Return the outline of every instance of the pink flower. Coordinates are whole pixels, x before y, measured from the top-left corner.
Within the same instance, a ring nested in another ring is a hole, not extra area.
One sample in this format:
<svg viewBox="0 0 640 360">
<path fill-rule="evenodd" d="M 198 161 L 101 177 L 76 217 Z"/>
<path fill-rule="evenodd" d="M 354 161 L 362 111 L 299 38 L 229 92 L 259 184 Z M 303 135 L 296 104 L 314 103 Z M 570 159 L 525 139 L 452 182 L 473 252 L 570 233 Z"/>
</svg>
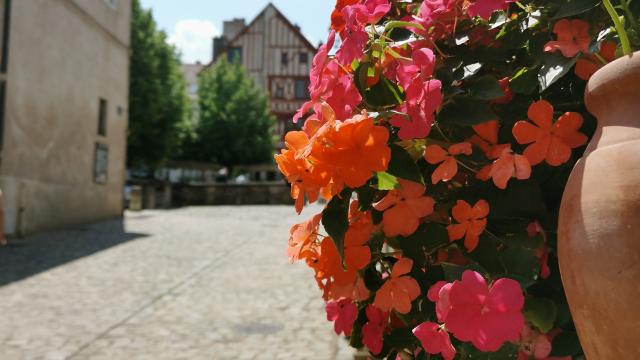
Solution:
<svg viewBox="0 0 640 360">
<path fill-rule="evenodd" d="M 488 20 L 495 10 L 506 10 L 509 3 L 515 0 L 477 0 L 468 7 L 467 11 L 471 18 L 472 17 L 479 16 L 484 19 Z"/>
<path fill-rule="evenodd" d="M 543 244 L 536 251 L 535 256 L 537 257 L 540 264 L 540 274 L 541 278 L 545 279 L 549 277 L 551 273 L 550 269 L 548 265 L 549 249 L 546 244 L 547 240 L 546 234 L 538 221 L 534 221 L 528 225 L 527 230 L 529 237 L 534 237 L 538 234 L 541 234 L 543 238 Z"/>
<path fill-rule="evenodd" d="M 358 22 L 362 24 L 375 24 L 379 22 L 389 11 L 391 9 L 391 5 L 388 0 L 366 0 L 363 4 L 353 5 L 355 16 Z"/>
<path fill-rule="evenodd" d="M 496 351 L 507 341 L 515 342 L 519 340 L 524 323 L 524 318 L 521 312 L 524 304 L 524 297 L 519 284 L 515 280 L 505 278 L 497 280 L 489 289 L 484 278 L 478 272 L 467 270 L 462 274 L 462 280 L 454 282 L 448 292 L 448 299 L 444 299 L 440 296 L 437 302 L 448 301 L 449 308 L 446 312 L 446 327 L 459 341 L 470 341 L 479 351 Z"/>
<path fill-rule="evenodd" d="M 518 360 L 527 360 L 531 358 L 532 355 L 535 360 L 547 359 L 552 349 L 552 345 L 547 335 L 543 334 L 527 325 L 525 325 L 522 331 L 520 342 L 520 350 L 518 356 Z"/>
<path fill-rule="evenodd" d="M 356 305 L 349 299 L 343 298 L 338 301 L 328 302 L 326 305 L 327 320 L 334 321 L 334 329 L 337 334 L 343 333 L 346 336 L 350 336 L 354 321 L 356 320 L 358 311 Z"/>
<path fill-rule="evenodd" d="M 428 48 L 421 48 L 412 52 L 412 62 L 408 64 L 401 63 L 398 67 L 397 74 L 398 83 L 406 89 L 411 85 L 414 79 L 419 75 L 421 79 L 426 80 L 432 76 L 435 65 L 435 56 L 432 50 Z"/>
<path fill-rule="evenodd" d="M 370 304 L 366 309 L 366 313 L 368 321 L 362 328 L 362 339 L 365 346 L 370 350 L 372 354 L 378 354 L 382 350 L 383 342 L 383 336 L 389 314 Z"/>
<path fill-rule="evenodd" d="M 350 30 L 347 27 L 342 44 L 336 54 L 336 58 L 341 64 L 348 65 L 362 57 L 366 44 L 369 39 L 367 32 L 362 29 Z"/>
<path fill-rule="evenodd" d="M 364 48 L 369 38 L 368 34 L 364 29 L 367 24 L 375 24 L 390 10 L 391 6 L 388 0 L 367 0 L 362 4 L 356 4 L 347 6 L 342 9 L 342 17 L 346 20 L 346 25 L 344 30 L 341 34 L 343 41 L 340 48 L 336 54 L 336 58 L 341 64 L 348 65 L 354 60 L 359 59 L 363 54 Z"/>
<path fill-rule="evenodd" d="M 436 312 L 437 318 L 439 322 L 445 322 L 450 308 L 449 295 L 453 283 L 447 283 L 444 281 L 439 281 L 430 287 L 427 295 L 428 299 L 436 304 Z"/>
<path fill-rule="evenodd" d="M 400 139 L 405 140 L 421 138 L 428 136 L 434 121 L 436 111 L 442 103 L 441 82 L 438 80 L 429 80 L 425 82 L 418 78 L 415 78 L 406 90 L 406 102 L 396 110 L 407 115 L 394 115 L 390 121 L 391 125 L 395 126 L 400 128 L 398 135 Z"/>
<path fill-rule="evenodd" d="M 450 340 L 449 334 L 436 323 L 429 322 L 425 322 L 414 328 L 412 332 L 420 341 L 425 351 L 431 354 L 442 354 L 442 357 L 446 360 L 451 360 L 456 356 L 456 351 Z"/>
<path fill-rule="evenodd" d="M 458 8 L 461 4 L 461 0 L 425 0 L 422 4 L 418 16 L 413 18 L 414 21 L 423 26 L 425 30 L 414 29 L 415 32 L 427 38 L 434 39 L 432 40 L 438 39 L 452 31 L 458 18 Z"/>
<path fill-rule="evenodd" d="M 558 50 L 567 58 L 571 58 L 580 52 L 588 53 L 591 40 L 591 36 L 589 34 L 589 23 L 582 20 L 576 19 L 570 20 L 566 19 L 562 19 L 554 24 L 553 32 L 557 35 L 558 40 L 548 42 L 544 47 L 544 51 L 551 52 Z"/>
<path fill-rule="evenodd" d="M 326 44 L 320 47 L 319 51 L 314 58 L 310 75 L 310 84 L 309 88 L 311 100 L 305 103 L 293 117 L 294 124 L 309 111 L 314 109 L 315 117 L 321 123 L 325 122 L 320 106 L 323 102 L 327 102 L 333 109 L 337 118 L 343 120 L 349 118 L 353 115 L 355 107 L 363 101 L 350 74 L 343 69 L 340 64 L 328 56 L 328 52 L 332 48 L 335 41 L 335 32 L 332 31 Z"/>
<path fill-rule="evenodd" d="M 323 83 L 324 72 L 325 68 L 330 60 L 328 54 L 333 47 L 335 42 L 336 33 L 332 30 L 327 41 L 327 42 L 320 47 L 317 54 L 314 57 L 310 74 L 310 82 L 309 89 L 312 98 L 319 96 L 319 93 L 323 93 L 326 89 L 326 83 Z"/>
</svg>

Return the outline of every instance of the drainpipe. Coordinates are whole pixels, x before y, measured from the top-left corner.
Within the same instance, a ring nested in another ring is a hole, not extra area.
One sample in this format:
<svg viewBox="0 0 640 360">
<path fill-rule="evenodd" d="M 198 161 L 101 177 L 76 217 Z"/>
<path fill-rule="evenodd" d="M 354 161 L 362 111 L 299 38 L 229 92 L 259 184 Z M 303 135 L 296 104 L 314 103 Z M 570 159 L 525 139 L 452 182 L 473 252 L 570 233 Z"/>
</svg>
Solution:
<svg viewBox="0 0 640 360">
<path fill-rule="evenodd" d="M 1 164 L 4 133 L 4 129 L 6 102 L 6 82 L 8 66 L 9 54 L 11 19 L 12 0 L 5 0 L 3 23 L 2 47 L 0 57 L 0 166 Z"/>
</svg>

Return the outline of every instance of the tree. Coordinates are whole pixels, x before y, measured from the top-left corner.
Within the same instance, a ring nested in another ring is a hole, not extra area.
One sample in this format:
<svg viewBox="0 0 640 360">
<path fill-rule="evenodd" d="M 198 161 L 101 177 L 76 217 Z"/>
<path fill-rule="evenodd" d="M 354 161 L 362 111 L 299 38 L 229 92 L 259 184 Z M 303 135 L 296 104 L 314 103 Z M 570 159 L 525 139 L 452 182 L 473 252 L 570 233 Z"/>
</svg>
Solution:
<svg viewBox="0 0 640 360">
<path fill-rule="evenodd" d="M 179 55 L 175 48 L 166 43 L 167 35 L 158 29 L 151 11 L 142 9 L 138 0 L 134 0 L 132 11 L 131 47 L 130 74 L 128 156 L 128 165 L 152 168 L 171 158 L 178 156 L 183 142 L 189 133 L 190 115 L 190 103 L 186 90 L 186 83 L 180 68 Z"/>
<path fill-rule="evenodd" d="M 274 119 L 269 113 L 268 103 L 265 95 L 256 85 L 252 79 L 238 62 L 230 63 L 223 59 L 212 68 L 205 70 L 200 76 L 199 85 L 200 122 L 196 130 L 197 138 L 195 146 L 195 153 L 199 160 L 218 163 L 231 169 L 237 165 L 246 165 L 266 162 L 270 160 L 274 150 L 272 130 Z"/>
</svg>

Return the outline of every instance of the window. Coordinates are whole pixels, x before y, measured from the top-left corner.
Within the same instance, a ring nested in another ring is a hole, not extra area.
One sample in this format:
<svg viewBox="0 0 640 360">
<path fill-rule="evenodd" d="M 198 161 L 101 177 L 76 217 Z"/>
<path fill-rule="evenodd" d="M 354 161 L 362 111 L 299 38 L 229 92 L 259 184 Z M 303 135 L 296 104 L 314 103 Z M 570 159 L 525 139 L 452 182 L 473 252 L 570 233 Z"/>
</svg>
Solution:
<svg viewBox="0 0 640 360">
<path fill-rule="evenodd" d="M 282 52 L 284 53 L 281 53 L 281 65 L 283 66 L 287 66 L 289 62 L 289 58 L 287 53 L 286 52 Z"/>
<path fill-rule="evenodd" d="M 234 61 L 242 62 L 242 47 L 230 47 L 227 53 L 227 57 L 229 62 L 236 62 Z"/>
<path fill-rule="evenodd" d="M 302 64 L 307 64 L 308 62 L 308 53 L 304 52 L 300 52 L 302 53 L 299 53 L 299 63 Z"/>
<path fill-rule="evenodd" d="M 105 136 L 106 136 L 107 130 L 107 102 L 105 99 L 101 98 L 99 100 L 98 129 L 98 135 Z"/>
<path fill-rule="evenodd" d="M 116 9 L 118 4 L 118 0 L 104 0 L 111 8 Z"/>
<path fill-rule="evenodd" d="M 189 93 L 192 95 L 196 95 L 198 92 L 198 84 L 196 83 L 192 83 L 189 88 Z"/>
<path fill-rule="evenodd" d="M 275 94 L 275 98 L 279 99 L 283 99 L 284 97 L 284 86 L 280 85 L 277 85 L 276 88 Z"/>
<path fill-rule="evenodd" d="M 306 80 L 296 80 L 295 83 L 295 98 L 299 100 L 306 99 L 309 97 L 308 90 L 308 81 Z"/>
<path fill-rule="evenodd" d="M 96 143 L 95 151 L 94 166 L 94 180 L 96 183 L 103 184 L 107 182 L 108 160 L 108 146 L 104 144 L 100 143 Z"/>
</svg>

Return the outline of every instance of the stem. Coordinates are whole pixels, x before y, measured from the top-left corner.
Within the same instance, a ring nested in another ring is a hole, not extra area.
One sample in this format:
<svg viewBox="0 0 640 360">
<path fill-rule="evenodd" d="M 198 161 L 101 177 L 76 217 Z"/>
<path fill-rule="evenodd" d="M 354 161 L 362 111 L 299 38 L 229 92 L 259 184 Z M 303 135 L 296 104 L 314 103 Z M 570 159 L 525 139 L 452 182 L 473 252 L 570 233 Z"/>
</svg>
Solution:
<svg viewBox="0 0 640 360">
<path fill-rule="evenodd" d="M 445 141 L 450 143 L 451 141 L 449 139 L 440 128 L 437 122 L 433 124 L 437 131 L 438 131 Z"/>
<path fill-rule="evenodd" d="M 385 27 L 385 34 L 388 34 L 389 31 L 395 28 L 402 27 L 409 27 L 417 29 L 422 30 L 424 31 L 425 29 L 421 24 L 405 21 L 390 21 Z"/>
<path fill-rule="evenodd" d="M 628 20 L 632 27 L 634 27 L 634 28 L 638 26 L 638 24 L 633 14 L 629 8 L 629 4 L 632 0 L 624 1 L 626 0 L 621 0 L 621 4 L 620 6 L 625 13 L 625 19 L 629 19 Z"/>
<path fill-rule="evenodd" d="M 609 62 L 607 61 L 598 53 L 594 53 L 593 55 L 604 65 L 605 65 Z"/>
<path fill-rule="evenodd" d="M 456 162 L 463 167 L 470 171 L 477 174 L 478 170 L 472 168 L 464 163 L 458 159 L 456 159 Z"/>
<path fill-rule="evenodd" d="M 605 8 L 609 14 L 613 22 L 617 32 L 620 39 L 623 50 L 624 55 L 631 55 L 632 52 L 628 36 L 624 27 L 620 20 L 618 15 L 610 0 L 602 0 L 603 4 Z"/>
</svg>

